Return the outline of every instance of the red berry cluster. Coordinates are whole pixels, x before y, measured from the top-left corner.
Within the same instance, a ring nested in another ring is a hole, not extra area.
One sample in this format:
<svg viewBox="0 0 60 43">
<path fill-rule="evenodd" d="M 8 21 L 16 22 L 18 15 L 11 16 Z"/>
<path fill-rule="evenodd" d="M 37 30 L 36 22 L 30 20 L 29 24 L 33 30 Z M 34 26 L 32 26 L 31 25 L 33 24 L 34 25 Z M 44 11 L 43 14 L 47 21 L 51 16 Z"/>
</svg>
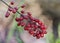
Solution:
<svg viewBox="0 0 60 43">
<path fill-rule="evenodd" d="M 46 31 L 46 27 L 45 26 L 40 20 L 33 17 L 32 18 L 32 14 L 29 12 L 27 12 L 23 11 L 23 9 L 20 13 L 20 17 L 16 17 L 16 19 L 15 20 L 19 23 L 16 25 L 24 27 L 24 30 L 28 31 L 30 35 L 31 34 L 34 38 L 35 36 L 38 40 L 40 37 L 44 37 L 44 34 L 48 33 Z M 9 6 L 8 10 L 9 11 L 13 13 L 16 13 L 18 9 L 17 7 L 11 8 Z M 8 11 L 7 13 L 6 12 L 6 17 L 8 17 L 10 15 Z M 26 5 L 22 5 L 21 8 L 24 8 L 25 6 Z M 12 3 L 11 3 L 12 5 L 14 4 Z M 25 14 L 26 13 L 26 16 Z"/>
</svg>

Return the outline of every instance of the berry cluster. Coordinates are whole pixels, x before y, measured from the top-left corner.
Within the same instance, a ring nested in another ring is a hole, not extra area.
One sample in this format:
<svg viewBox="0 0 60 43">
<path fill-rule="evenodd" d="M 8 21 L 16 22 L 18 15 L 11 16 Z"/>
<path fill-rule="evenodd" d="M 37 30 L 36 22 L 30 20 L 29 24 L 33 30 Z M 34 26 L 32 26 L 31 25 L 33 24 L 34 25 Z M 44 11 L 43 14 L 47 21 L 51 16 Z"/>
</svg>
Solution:
<svg viewBox="0 0 60 43">
<path fill-rule="evenodd" d="M 31 34 L 34 38 L 35 36 L 38 40 L 40 37 L 44 37 L 44 34 L 48 33 L 46 31 L 46 27 L 45 26 L 40 20 L 33 17 L 32 18 L 32 14 L 30 12 L 25 12 L 23 9 L 20 13 L 20 17 L 16 17 L 16 19 L 14 20 L 16 20 L 18 24 L 16 25 L 24 27 L 24 30 L 28 31 L 30 35 Z M 5 16 L 5 17 L 9 17 L 10 13 L 8 12 L 11 12 L 15 14 L 17 12 L 18 8 L 16 7 L 12 8 L 10 7 L 9 6 L 8 11 Z M 24 8 L 25 6 L 26 5 L 22 5 L 21 8 Z M 11 5 L 14 5 L 13 1 L 12 3 L 11 1 Z M 26 15 L 24 14 L 26 13 Z"/>
</svg>

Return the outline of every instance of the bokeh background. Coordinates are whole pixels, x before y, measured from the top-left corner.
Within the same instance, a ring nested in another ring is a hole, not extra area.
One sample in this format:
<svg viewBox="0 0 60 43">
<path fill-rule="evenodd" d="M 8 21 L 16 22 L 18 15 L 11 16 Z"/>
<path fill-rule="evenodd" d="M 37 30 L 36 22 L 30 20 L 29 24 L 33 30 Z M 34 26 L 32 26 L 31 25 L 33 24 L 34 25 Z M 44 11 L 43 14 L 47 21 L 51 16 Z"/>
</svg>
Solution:
<svg viewBox="0 0 60 43">
<path fill-rule="evenodd" d="M 33 17 L 40 19 L 47 27 L 47 33 L 43 38 L 37 39 L 31 36 L 27 31 L 23 30 L 23 27 L 21 27 L 17 26 L 17 22 L 15 20 L 16 17 L 19 16 L 17 12 L 16 15 L 11 13 L 12 14 L 8 17 L 10 18 L 5 18 L 5 14 L 8 8 L 8 6 L 7 6 L 2 2 L 1 1 L 1 0 L 0 1 L 0 43 L 60 43 L 60 0 L 2 0 L 4 1 L 8 4 L 12 1 L 16 2 L 13 4 L 15 5 L 11 7 L 17 6 L 18 7 L 19 7 L 19 10 L 18 11 L 22 10 L 20 7 L 22 4 L 26 4 L 25 12 L 26 11 L 31 12 Z"/>
</svg>

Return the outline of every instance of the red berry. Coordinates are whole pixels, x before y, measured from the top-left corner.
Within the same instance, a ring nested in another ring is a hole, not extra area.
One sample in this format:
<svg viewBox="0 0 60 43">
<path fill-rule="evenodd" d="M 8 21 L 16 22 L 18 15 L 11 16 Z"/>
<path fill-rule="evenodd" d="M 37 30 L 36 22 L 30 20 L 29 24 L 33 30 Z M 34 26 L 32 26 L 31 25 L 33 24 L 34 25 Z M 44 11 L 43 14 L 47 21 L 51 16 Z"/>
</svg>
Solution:
<svg viewBox="0 0 60 43">
<path fill-rule="evenodd" d="M 22 24 L 20 22 L 16 25 L 20 26 Z"/>
<path fill-rule="evenodd" d="M 8 12 L 7 11 L 5 17 L 9 17 L 10 13 Z"/>
<path fill-rule="evenodd" d="M 40 38 L 40 34 L 37 34 L 36 37 L 38 40 Z"/>
<path fill-rule="evenodd" d="M 41 26 L 38 25 L 38 29 L 39 27 L 41 30 Z"/>
<path fill-rule="evenodd" d="M 34 31 L 33 30 L 29 30 L 29 32 L 32 36 L 34 33 Z"/>
<path fill-rule="evenodd" d="M 32 16 L 28 16 L 32 22 L 35 22 L 33 17 Z"/>
<path fill-rule="evenodd" d="M 13 8 L 12 13 L 16 14 L 15 13 L 18 11 L 14 8 Z"/>
<path fill-rule="evenodd" d="M 24 14 L 24 10 L 22 10 L 21 13 Z"/>
<path fill-rule="evenodd" d="M 27 21 L 28 17 L 27 15 L 23 17 L 25 18 L 23 19 L 26 19 Z"/>
<path fill-rule="evenodd" d="M 24 22 L 21 22 L 21 23 L 22 28 L 25 24 Z"/>
<path fill-rule="evenodd" d="M 39 22 L 38 18 L 37 20 L 36 18 L 35 22 Z"/>
<path fill-rule="evenodd" d="M 44 34 L 42 33 L 39 35 L 42 37 L 44 37 Z"/>
<path fill-rule="evenodd" d="M 16 7 L 13 8 L 17 11 L 19 9 Z"/>
<path fill-rule="evenodd" d="M 40 26 L 42 30 L 45 30 L 46 29 L 44 25 L 42 26 Z"/>
<path fill-rule="evenodd" d="M 29 16 L 29 18 L 33 21 L 34 20 L 33 17 Z"/>
<path fill-rule="evenodd" d="M 20 22 L 20 18 L 19 18 L 14 19 L 18 22 L 19 20 Z"/>
<path fill-rule="evenodd" d="M 43 24 L 40 20 L 38 23 L 41 27 Z"/>
<path fill-rule="evenodd" d="M 27 27 L 29 27 L 30 29 L 31 26 L 29 22 L 27 25 Z"/>
<path fill-rule="evenodd" d="M 25 6 L 26 5 L 22 5 L 21 8 L 24 8 Z"/>
<path fill-rule="evenodd" d="M 31 24 L 31 27 L 34 28 L 34 24 Z"/>
<path fill-rule="evenodd" d="M 21 21 L 25 18 L 22 17 L 20 17 L 19 20 Z"/>
<path fill-rule="evenodd" d="M 33 36 L 34 38 L 36 35 L 36 33 L 34 33 Z"/>
<path fill-rule="evenodd" d="M 47 32 L 45 31 L 42 32 L 45 34 L 47 34 Z"/>
<path fill-rule="evenodd" d="M 29 30 L 29 28 L 25 26 L 24 29 L 25 30 Z"/>
<path fill-rule="evenodd" d="M 29 12 L 26 13 L 30 16 L 31 16 L 31 13 Z"/>
<path fill-rule="evenodd" d="M 37 25 L 36 26 L 35 24 L 34 27 L 35 29 L 39 27 Z"/>
<path fill-rule="evenodd" d="M 12 11 L 13 9 L 9 7 L 8 10 L 8 11 Z"/>
<path fill-rule="evenodd" d="M 14 4 L 13 0 L 12 2 L 10 2 L 11 5 L 15 5 Z"/>
</svg>

